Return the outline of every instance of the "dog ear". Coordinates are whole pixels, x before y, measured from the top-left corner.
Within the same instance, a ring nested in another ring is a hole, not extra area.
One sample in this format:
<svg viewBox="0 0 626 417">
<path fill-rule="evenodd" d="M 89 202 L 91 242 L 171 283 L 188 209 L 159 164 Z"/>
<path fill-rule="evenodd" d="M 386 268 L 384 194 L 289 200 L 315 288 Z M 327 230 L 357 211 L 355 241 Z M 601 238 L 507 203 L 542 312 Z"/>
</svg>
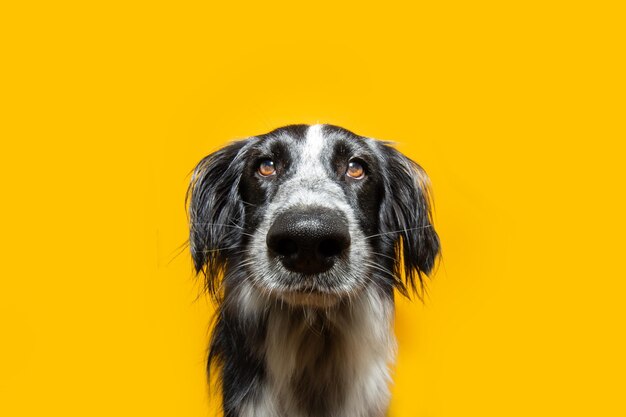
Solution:
<svg viewBox="0 0 626 417">
<path fill-rule="evenodd" d="M 395 254 L 395 260 L 393 264 L 394 276 L 401 277 L 404 273 L 404 282 L 400 280 L 398 286 L 403 295 L 408 295 L 407 288 L 416 291 L 424 288 L 423 275 L 430 274 L 440 250 L 440 243 L 439 238 L 433 226 L 431 207 L 431 198 L 428 178 L 424 170 L 416 163 L 388 145 L 382 145 L 384 149 L 386 172 L 384 176 L 385 182 L 385 193 L 381 207 L 381 220 L 380 224 L 381 240 L 384 248 L 390 248 Z"/>
<path fill-rule="evenodd" d="M 218 279 L 223 273 L 231 253 L 236 251 L 242 237 L 244 218 L 244 207 L 239 192 L 239 185 L 245 162 L 243 148 L 247 142 L 246 140 L 233 143 L 203 158 L 194 169 L 186 198 L 188 209 L 190 228 L 190 249 L 196 271 L 204 273 L 206 289 L 212 296 L 216 296 L 218 291 Z"/>
</svg>

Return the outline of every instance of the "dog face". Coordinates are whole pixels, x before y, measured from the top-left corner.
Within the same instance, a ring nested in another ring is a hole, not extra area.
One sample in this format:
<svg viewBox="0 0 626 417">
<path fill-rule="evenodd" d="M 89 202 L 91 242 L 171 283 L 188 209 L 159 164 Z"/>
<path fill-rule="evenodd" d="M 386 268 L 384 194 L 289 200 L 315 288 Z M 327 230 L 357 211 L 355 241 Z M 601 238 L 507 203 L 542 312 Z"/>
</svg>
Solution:
<svg viewBox="0 0 626 417">
<path fill-rule="evenodd" d="M 426 176 L 419 166 L 385 143 L 356 135 L 342 128 L 328 125 L 294 125 L 234 143 L 206 157 L 195 169 L 188 195 L 191 228 L 190 245 L 196 269 L 205 273 L 209 291 L 219 296 L 219 276 L 225 272 L 225 289 L 245 279 L 261 294 L 295 305 L 329 307 L 367 288 L 391 292 L 395 285 L 404 293 L 422 283 L 422 273 L 429 273 L 439 250 L 439 239 L 432 226 Z"/>
</svg>

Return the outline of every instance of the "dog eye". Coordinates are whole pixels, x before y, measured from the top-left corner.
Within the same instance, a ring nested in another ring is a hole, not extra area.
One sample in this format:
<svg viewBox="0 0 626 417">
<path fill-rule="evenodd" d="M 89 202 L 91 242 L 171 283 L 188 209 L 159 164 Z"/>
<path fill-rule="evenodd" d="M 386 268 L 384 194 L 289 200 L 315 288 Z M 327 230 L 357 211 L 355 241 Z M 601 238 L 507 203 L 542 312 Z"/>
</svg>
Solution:
<svg viewBox="0 0 626 417">
<path fill-rule="evenodd" d="M 360 162 L 356 161 L 353 160 L 348 163 L 348 167 L 347 170 L 346 175 L 354 179 L 362 179 L 365 175 L 365 171 L 363 166 Z"/>
<path fill-rule="evenodd" d="M 273 175 L 277 172 L 276 171 L 275 165 L 273 161 L 269 159 L 264 159 L 266 160 L 262 160 L 259 164 L 258 171 L 260 175 L 265 177 Z"/>
</svg>

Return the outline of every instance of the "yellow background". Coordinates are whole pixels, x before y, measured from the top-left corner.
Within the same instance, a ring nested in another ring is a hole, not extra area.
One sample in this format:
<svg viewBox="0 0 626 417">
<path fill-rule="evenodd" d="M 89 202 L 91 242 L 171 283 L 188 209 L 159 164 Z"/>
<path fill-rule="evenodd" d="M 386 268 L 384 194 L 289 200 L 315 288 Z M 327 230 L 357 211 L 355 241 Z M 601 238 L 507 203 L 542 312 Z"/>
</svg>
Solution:
<svg viewBox="0 0 626 417">
<path fill-rule="evenodd" d="M 183 202 L 189 172 L 200 158 L 228 141 L 294 122 L 337 123 L 364 135 L 396 141 L 400 149 L 421 163 L 431 176 L 444 255 L 425 304 L 400 302 L 397 313 L 398 353 L 391 417 L 516 416 L 626 416 L 624 208 L 624 15 L 617 2 L 474 1 L 470 2 L 172 2 L 60 2 L 5 2 L 0 6 L 1 84 L 0 139 L 0 416 L 211 416 L 214 405 L 205 392 L 204 362 L 210 306 L 193 279 L 188 251 L 178 252 L 188 233 Z"/>
</svg>

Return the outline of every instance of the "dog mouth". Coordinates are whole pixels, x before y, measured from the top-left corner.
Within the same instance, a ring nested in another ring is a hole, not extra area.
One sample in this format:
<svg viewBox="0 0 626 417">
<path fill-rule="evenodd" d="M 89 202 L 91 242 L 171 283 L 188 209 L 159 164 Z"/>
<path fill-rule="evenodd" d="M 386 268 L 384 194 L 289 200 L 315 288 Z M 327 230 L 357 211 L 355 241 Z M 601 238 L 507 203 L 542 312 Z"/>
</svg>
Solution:
<svg viewBox="0 0 626 417">
<path fill-rule="evenodd" d="M 349 299 L 359 291 L 358 284 L 339 279 L 340 278 L 329 273 L 310 275 L 299 274 L 284 270 L 283 273 L 273 274 L 273 280 L 268 280 L 250 270 L 252 277 L 251 284 L 266 300 L 270 305 L 279 302 L 281 306 L 285 304 L 296 307 L 311 307 L 326 308 L 331 307 Z"/>
<path fill-rule="evenodd" d="M 360 291 L 361 287 L 357 285 L 344 282 L 338 282 L 336 278 L 332 279 L 324 275 L 306 276 L 300 277 L 308 282 L 290 282 L 274 283 L 270 285 L 264 285 L 264 283 L 257 282 L 257 287 L 271 299 L 275 301 L 285 302 L 289 305 L 297 307 L 309 307 L 328 308 L 347 301 Z M 331 279 L 333 282 L 326 281 Z M 288 274 L 293 278 L 292 274 Z"/>
<path fill-rule="evenodd" d="M 323 292 L 314 288 L 298 288 L 300 289 L 282 291 L 276 294 L 280 299 L 293 306 L 304 306 L 311 307 L 326 308 L 334 306 L 341 302 L 344 297 L 337 293 L 333 292 Z"/>
</svg>

